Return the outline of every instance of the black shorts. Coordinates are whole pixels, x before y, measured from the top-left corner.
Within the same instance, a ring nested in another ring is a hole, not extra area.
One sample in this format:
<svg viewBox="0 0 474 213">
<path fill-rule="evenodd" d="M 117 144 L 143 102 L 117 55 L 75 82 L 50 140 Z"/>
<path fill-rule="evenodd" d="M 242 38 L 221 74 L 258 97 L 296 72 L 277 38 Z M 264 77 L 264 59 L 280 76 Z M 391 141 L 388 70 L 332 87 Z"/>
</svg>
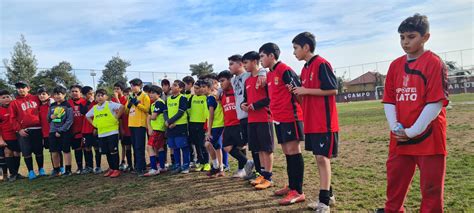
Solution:
<svg viewBox="0 0 474 213">
<path fill-rule="evenodd" d="M 9 140 L 5 141 L 7 145 L 7 148 L 12 151 L 15 152 L 21 152 L 20 144 L 19 144 L 18 140 Z"/>
<path fill-rule="evenodd" d="M 99 143 L 98 145 L 98 137 L 92 134 L 83 134 L 83 136 L 85 139 L 85 147 L 89 148 L 94 147 L 98 147 Z"/>
<path fill-rule="evenodd" d="M 43 140 L 43 145 L 44 149 L 49 149 L 49 137 L 44 137 Z"/>
<path fill-rule="evenodd" d="M 121 137 L 121 144 L 125 146 L 132 145 L 131 136 L 125 136 Z"/>
<path fill-rule="evenodd" d="M 21 151 L 23 156 L 31 156 L 32 153 L 35 153 L 35 155 L 42 155 L 43 153 L 42 131 L 41 129 L 40 129 L 28 129 L 27 131 L 28 135 L 27 137 L 23 137 L 18 134 L 17 133 L 17 138 L 20 145 Z"/>
<path fill-rule="evenodd" d="M 204 123 L 189 123 L 188 127 L 189 133 L 189 138 L 188 140 L 191 145 L 199 146 L 202 147 L 204 146 L 205 136 Z"/>
<path fill-rule="evenodd" d="M 223 142 L 223 147 L 231 146 L 236 147 L 242 147 L 246 145 L 246 144 L 243 139 L 240 125 L 236 125 L 234 126 L 230 126 L 224 127 L 223 135 L 223 139 L 222 144 Z"/>
<path fill-rule="evenodd" d="M 248 118 L 245 118 L 240 120 L 240 125 L 242 133 L 242 137 L 245 144 L 248 144 Z"/>
<path fill-rule="evenodd" d="M 83 143 L 82 145 L 83 141 L 82 138 L 73 138 L 71 141 L 71 148 L 75 150 L 80 148 L 83 147 Z"/>
<path fill-rule="evenodd" d="M 256 123 L 249 123 L 248 126 L 248 133 L 249 149 L 253 152 L 270 152 L 272 153 L 274 149 L 274 143 L 273 126 L 271 122 L 260 122 Z"/>
<path fill-rule="evenodd" d="M 49 148 L 50 152 L 59 152 L 70 153 L 71 134 L 69 133 L 64 133 L 59 136 L 61 137 L 56 137 L 55 133 L 50 133 L 49 138 Z"/>
<path fill-rule="evenodd" d="M 118 152 L 118 144 L 119 138 L 118 134 L 114 134 L 109 136 L 99 138 L 100 150 L 101 154 L 109 154 Z"/>
<path fill-rule="evenodd" d="M 335 132 L 331 133 L 319 133 L 305 134 L 305 150 L 310 151 L 312 151 L 314 155 L 318 155 L 325 156 L 329 158 L 332 158 L 337 157 L 338 149 L 338 132 Z"/>
<path fill-rule="evenodd" d="M 281 144 L 292 141 L 304 141 L 303 126 L 303 125 L 302 121 L 295 121 L 297 122 L 293 122 L 283 123 L 284 122 L 279 123 L 275 123 L 275 128 L 278 141 L 278 144 Z"/>
</svg>

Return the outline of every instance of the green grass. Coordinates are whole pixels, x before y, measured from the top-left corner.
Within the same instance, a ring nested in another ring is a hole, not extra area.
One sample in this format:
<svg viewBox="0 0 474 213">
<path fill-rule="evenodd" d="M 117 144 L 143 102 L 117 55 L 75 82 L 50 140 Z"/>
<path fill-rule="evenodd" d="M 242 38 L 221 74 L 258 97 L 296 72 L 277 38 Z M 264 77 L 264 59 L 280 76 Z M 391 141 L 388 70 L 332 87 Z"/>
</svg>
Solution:
<svg viewBox="0 0 474 213">
<path fill-rule="evenodd" d="M 272 190 L 254 191 L 245 181 L 235 181 L 228 177 L 210 181 L 204 174 L 191 173 L 193 174 L 176 176 L 164 175 L 149 179 L 138 178 L 131 174 L 127 174 L 117 179 L 110 179 L 92 175 L 50 179 L 42 178 L 32 181 L 23 180 L 12 183 L 0 183 L 0 210 L 5 211 L 130 211 L 137 210 L 158 211 L 301 211 L 306 210 L 306 203 L 282 207 L 275 204 L 278 198 L 272 196 Z M 388 152 L 388 128 L 386 123 L 382 105 L 378 100 L 338 104 L 340 131 L 339 157 L 332 159 L 333 185 L 338 205 L 334 209 L 340 211 L 362 211 L 382 207 L 385 200 L 386 179 L 385 164 Z M 450 98 L 454 103 L 452 109 L 448 110 L 448 146 L 447 169 L 445 183 L 445 209 L 450 212 L 474 212 L 474 139 L 473 134 L 474 104 L 455 104 L 474 100 L 474 94 L 451 95 Z M 317 199 L 319 181 L 314 156 L 308 152 L 304 152 L 305 166 L 305 179 L 304 188 L 308 201 Z M 274 180 L 277 188 L 287 183 L 285 157 L 277 144 L 275 152 Z M 413 180 L 405 205 L 409 211 L 418 211 L 421 200 L 419 184 L 419 173 L 417 172 Z M 50 166 L 48 154 L 46 154 L 45 166 Z M 235 160 L 231 160 L 232 167 L 236 168 Z M 22 164 L 22 173 L 26 172 Z M 102 162 L 106 166 L 105 157 Z"/>
</svg>

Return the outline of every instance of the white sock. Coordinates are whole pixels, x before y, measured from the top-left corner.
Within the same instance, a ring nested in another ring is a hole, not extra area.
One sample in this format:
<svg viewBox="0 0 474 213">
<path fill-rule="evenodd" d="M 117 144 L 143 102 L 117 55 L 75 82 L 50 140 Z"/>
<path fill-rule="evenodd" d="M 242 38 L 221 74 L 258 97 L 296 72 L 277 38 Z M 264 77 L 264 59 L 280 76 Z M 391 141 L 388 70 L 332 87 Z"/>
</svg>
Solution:
<svg viewBox="0 0 474 213">
<path fill-rule="evenodd" d="M 213 159 L 215 160 L 212 160 L 212 164 L 214 169 L 218 169 L 219 167 L 219 163 L 217 159 Z"/>
</svg>

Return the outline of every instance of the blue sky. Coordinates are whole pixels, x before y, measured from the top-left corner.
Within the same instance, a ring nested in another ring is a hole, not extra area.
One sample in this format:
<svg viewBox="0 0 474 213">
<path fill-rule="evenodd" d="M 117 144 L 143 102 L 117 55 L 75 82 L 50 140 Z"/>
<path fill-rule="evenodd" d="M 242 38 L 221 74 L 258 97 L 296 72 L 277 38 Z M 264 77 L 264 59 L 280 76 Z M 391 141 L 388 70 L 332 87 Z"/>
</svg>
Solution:
<svg viewBox="0 0 474 213">
<path fill-rule="evenodd" d="M 166 72 L 169 78 L 176 78 L 172 73 L 183 73 L 176 76 L 181 77 L 189 73 L 189 64 L 205 61 L 214 64 L 215 72 L 227 69 L 227 57 L 236 53 L 242 54 L 251 50 L 257 50 L 264 42 L 276 42 L 282 50 L 281 60 L 292 66 L 295 71 L 299 72 L 303 64 L 295 59 L 292 54 L 291 40 L 297 34 L 304 31 L 309 31 L 315 34 L 317 39 L 317 52 L 329 60 L 336 67 L 393 59 L 403 53 L 398 43 L 399 37 L 396 30 L 401 21 L 417 12 L 428 15 L 431 25 L 431 38 L 427 45 L 428 49 L 438 52 L 469 48 L 473 48 L 473 3 L 468 0 L 438 1 L 342 1 L 292 1 L 288 0 L 270 1 L 201 1 L 194 0 L 172 1 L 39 1 L 1 0 L 0 23 L 1 34 L 0 59 L 9 58 L 15 42 L 19 40 L 20 34 L 24 34 L 38 61 L 38 67 L 51 67 L 64 60 L 70 62 L 74 68 L 80 68 L 101 70 L 111 57 L 118 54 L 132 63 L 128 70 L 150 71 L 157 72 L 153 77 L 151 73 L 143 73 L 139 76 L 147 81 L 157 80 L 163 76 L 160 72 Z M 88 71 L 77 70 L 76 73 L 83 84 L 93 84 Z M 349 77 L 354 78 L 362 72 L 353 69 Z M 138 73 L 128 73 L 129 78 L 138 77 Z M 385 73 L 385 68 L 381 65 L 380 71 Z M 469 57 L 472 63 L 472 50 Z M 338 75 L 344 74 L 339 70 Z"/>
</svg>

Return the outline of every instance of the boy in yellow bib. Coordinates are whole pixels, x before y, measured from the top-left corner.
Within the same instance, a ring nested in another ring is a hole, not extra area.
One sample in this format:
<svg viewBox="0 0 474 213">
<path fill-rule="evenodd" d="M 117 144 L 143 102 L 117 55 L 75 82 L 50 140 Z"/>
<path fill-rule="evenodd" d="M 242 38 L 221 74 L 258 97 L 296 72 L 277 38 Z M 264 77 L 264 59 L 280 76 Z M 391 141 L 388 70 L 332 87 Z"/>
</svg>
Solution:
<svg viewBox="0 0 474 213">
<path fill-rule="evenodd" d="M 164 150 L 165 142 L 165 134 L 166 128 L 163 113 L 166 108 L 165 102 L 160 98 L 162 91 L 161 87 L 154 85 L 152 85 L 148 94 L 153 103 L 151 105 L 150 113 L 147 118 L 148 132 L 149 137 L 147 145 L 147 150 L 149 155 L 150 161 L 150 165 L 151 169 L 143 177 L 147 177 L 154 176 L 160 174 L 160 172 L 165 171 L 165 162 L 166 154 Z M 157 159 L 159 161 L 160 167 L 158 169 L 157 163 Z"/>
<path fill-rule="evenodd" d="M 114 178 L 120 176 L 119 163 L 118 147 L 119 135 L 119 119 L 124 112 L 124 108 L 121 104 L 109 101 L 108 100 L 107 92 L 103 89 L 98 89 L 96 92 L 95 97 L 97 104 L 91 109 L 87 112 L 86 117 L 89 122 L 96 128 L 97 128 L 100 148 L 101 149 L 101 153 L 106 155 L 109 166 L 109 170 L 104 174 L 104 177 L 109 177 Z"/>
</svg>

